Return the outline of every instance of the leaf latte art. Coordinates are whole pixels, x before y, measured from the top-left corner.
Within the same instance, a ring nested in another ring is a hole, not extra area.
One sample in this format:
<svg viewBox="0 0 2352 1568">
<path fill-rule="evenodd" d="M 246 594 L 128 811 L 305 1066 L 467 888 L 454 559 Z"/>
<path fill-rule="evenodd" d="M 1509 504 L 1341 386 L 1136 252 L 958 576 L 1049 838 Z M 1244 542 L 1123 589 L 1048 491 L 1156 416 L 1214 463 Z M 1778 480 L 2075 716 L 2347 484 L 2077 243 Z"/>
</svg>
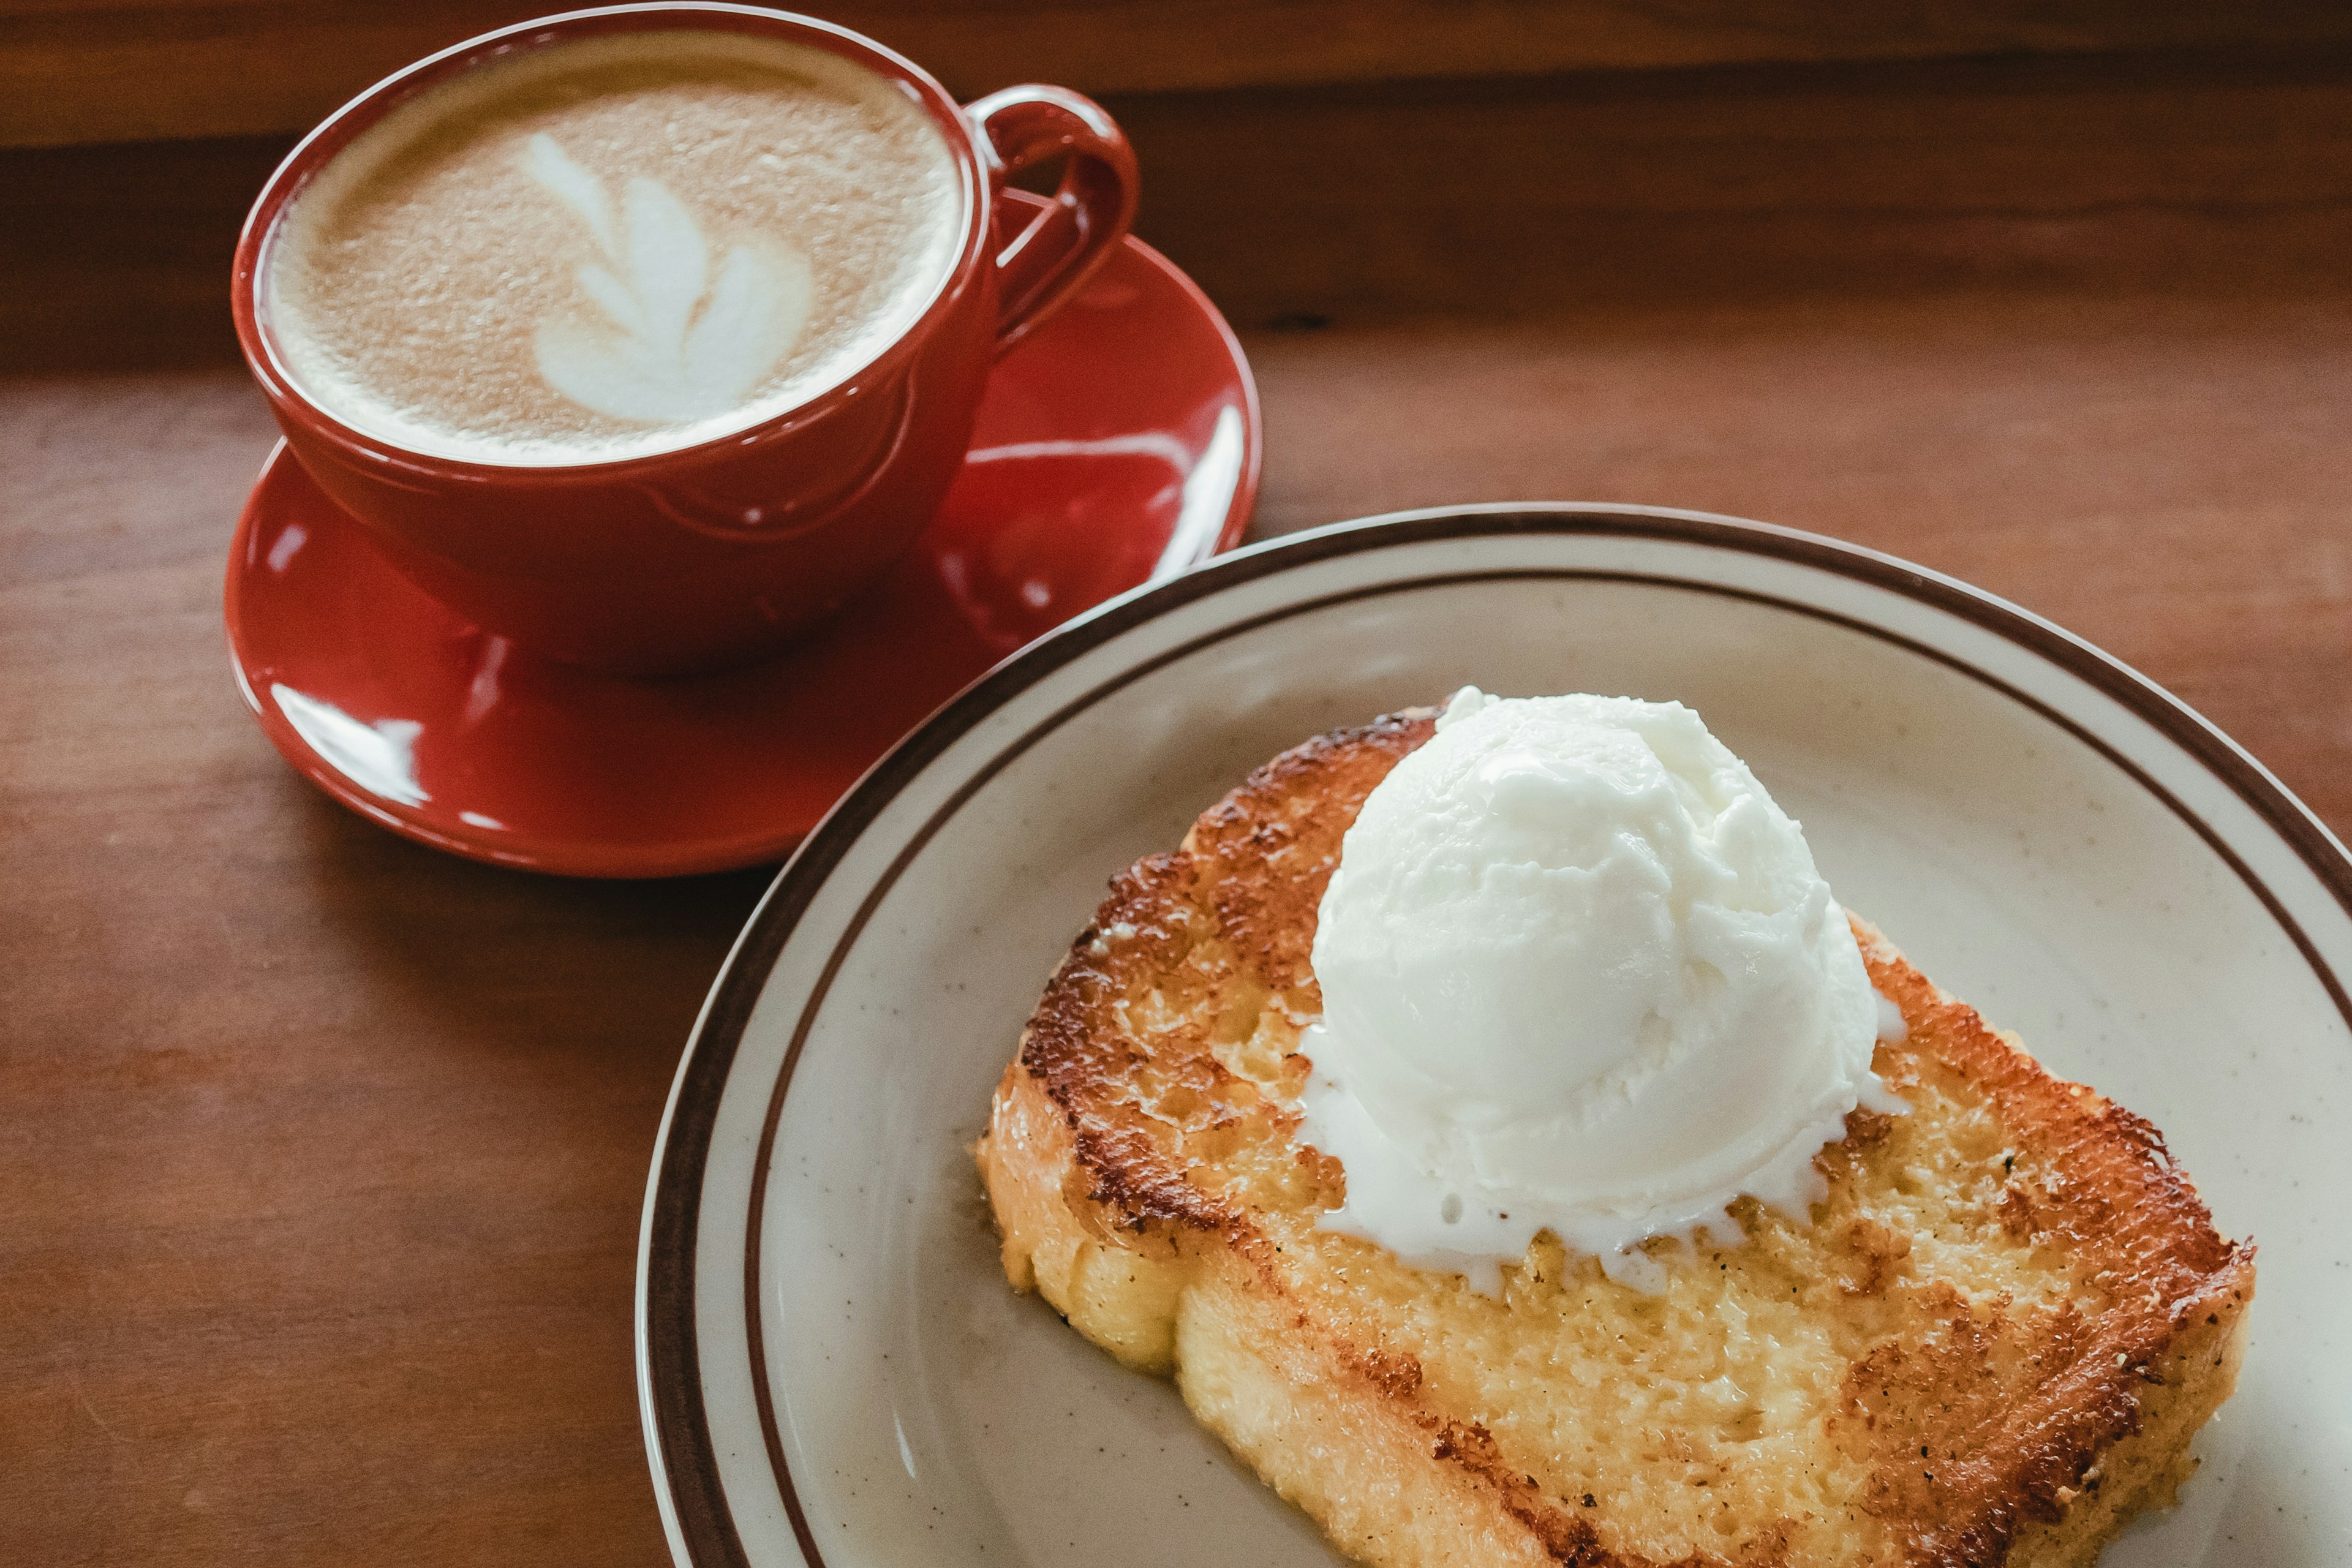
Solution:
<svg viewBox="0 0 2352 1568">
<path fill-rule="evenodd" d="M 604 255 L 603 263 L 583 263 L 576 271 L 581 289 L 600 307 L 610 325 L 601 330 L 572 317 L 541 324 L 535 341 L 539 366 L 549 384 L 576 403 L 618 418 L 680 423 L 722 416 L 741 405 L 808 321 L 814 289 L 809 263 L 797 253 L 733 245 L 712 277 L 709 246 L 690 210 L 663 184 L 642 174 L 629 179 L 617 218 L 601 182 L 565 154 L 551 135 L 537 132 L 529 140 L 530 173 L 578 213 Z"/>
<path fill-rule="evenodd" d="M 293 376 L 316 401 L 353 426 L 414 449 L 501 464 L 566 464 L 621 459 L 711 439 L 786 410 L 856 372 L 919 313 L 943 280 L 961 241 L 965 195 L 949 143 L 917 103 L 861 67 L 802 44 L 725 34 L 656 32 L 558 44 L 432 87 L 355 138 L 291 205 L 267 263 L 269 330 Z"/>
</svg>

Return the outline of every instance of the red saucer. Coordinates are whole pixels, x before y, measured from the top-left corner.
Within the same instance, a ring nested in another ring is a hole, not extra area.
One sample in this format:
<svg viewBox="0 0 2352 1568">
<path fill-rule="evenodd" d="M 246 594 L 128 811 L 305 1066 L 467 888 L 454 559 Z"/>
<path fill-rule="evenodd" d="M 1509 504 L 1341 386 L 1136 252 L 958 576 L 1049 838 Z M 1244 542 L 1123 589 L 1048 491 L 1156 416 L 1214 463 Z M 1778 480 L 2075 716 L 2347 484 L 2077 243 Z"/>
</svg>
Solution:
<svg viewBox="0 0 2352 1568">
<path fill-rule="evenodd" d="M 942 700 L 1029 640 L 1119 592 L 1191 566 L 1238 542 L 1254 502 L 1261 437 L 1255 386 L 1238 342 L 1209 300 L 1164 257 L 1131 238 L 1081 293 L 996 366 L 964 470 L 931 529 L 890 575 L 813 641 L 765 665 L 713 676 L 639 681 L 546 662 L 475 629 L 400 576 L 281 447 L 270 457 L 241 516 L 228 571 L 225 612 L 239 686 L 271 741 L 296 768 L 352 809 L 408 837 L 476 859 L 578 876 L 654 877 L 710 871 L 781 858 L 865 769 Z"/>
</svg>

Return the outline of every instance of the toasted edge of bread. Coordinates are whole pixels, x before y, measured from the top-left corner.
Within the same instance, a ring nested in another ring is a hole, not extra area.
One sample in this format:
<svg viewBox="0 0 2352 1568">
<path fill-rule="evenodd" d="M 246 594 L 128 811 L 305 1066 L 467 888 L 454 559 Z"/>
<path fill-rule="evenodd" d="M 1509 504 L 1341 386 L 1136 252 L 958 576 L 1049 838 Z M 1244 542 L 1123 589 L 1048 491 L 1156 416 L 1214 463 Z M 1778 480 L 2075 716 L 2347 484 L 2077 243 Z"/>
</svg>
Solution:
<svg viewBox="0 0 2352 1568">
<path fill-rule="evenodd" d="M 1371 785 L 1430 732 L 1432 714 L 1417 710 L 1309 742 L 1275 759 L 1202 817 L 1179 852 L 1148 858 L 1123 874 L 1055 976 L 995 1093 L 990 1128 L 975 1149 L 1013 1286 L 1038 1293 L 1082 1333 L 1134 1369 L 1173 1378 L 1190 1407 L 1349 1555 L 1378 1564 L 1566 1563 L 1601 1568 L 1653 1568 L 1661 1559 L 1612 1550 L 1608 1516 L 1546 1494 L 1480 1423 L 1434 1399 L 1409 1353 L 1335 1333 L 1286 1283 L 1260 1215 L 1195 1180 L 1187 1151 L 1134 1101 L 1137 1053 L 1102 1008 L 1210 927 L 1262 995 L 1315 998 L 1306 957 L 1316 909 L 1345 830 Z M 1969 1490 L 1941 1497 L 1937 1515 L 1893 1519 L 1875 1561 L 2011 1568 L 2088 1564 L 2124 1521 L 2146 1507 L 2167 1506 L 2191 1468 L 2188 1442 L 2234 1386 L 2253 1285 L 2252 1247 L 2222 1240 L 2153 1126 L 2084 1087 L 2055 1079 L 1856 921 L 1874 984 L 1902 1008 L 1915 1048 L 1991 1096 L 2013 1138 L 2053 1179 L 2011 1192 L 2001 1223 L 2023 1227 L 2105 1283 L 2114 1305 L 2093 1324 L 2091 1347 L 2015 1410 Z M 1211 1065 L 1242 1114 L 1279 1114 L 1277 1097 Z M 1740 1562 L 1796 1562 L 1769 1540 L 1750 1543 Z M 1728 1562 L 1694 1546 L 1685 1563 Z"/>
</svg>

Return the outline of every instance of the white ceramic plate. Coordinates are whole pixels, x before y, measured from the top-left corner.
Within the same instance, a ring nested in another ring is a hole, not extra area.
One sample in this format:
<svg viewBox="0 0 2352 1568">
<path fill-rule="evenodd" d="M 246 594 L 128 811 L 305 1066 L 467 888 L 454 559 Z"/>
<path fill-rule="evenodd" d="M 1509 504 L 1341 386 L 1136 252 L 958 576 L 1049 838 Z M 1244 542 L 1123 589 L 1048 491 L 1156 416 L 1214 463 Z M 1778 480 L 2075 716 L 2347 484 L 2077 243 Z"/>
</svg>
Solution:
<svg viewBox="0 0 2352 1568">
<path fill-rule="evenodd" d="M 2179 1510 L 2128 1531 L 2108 1565 L 2352 1563 L 2352 1146 L 2351 866 L 2329 834 L 2261 767 L 2175 699 L 2048 624 L 1948 579 L 1830 541 L 1723 519 L 1626 508 L 1423 512 L 1282 539 L 1110 604 L 1000 667 L 911 736 L 847 797 L 782 871 L 731 953 L 686 1052 L 654 1162 L 640 1258 L 638 1348 L 647 1444 L 674 1555 L 691 1566 L 1329 1564 L 1316 1531 L 1196 1428 L 1170 1387 L 1125 1372 L 1003 1280 L 967 1149 L 1040 986 L 1118 868 L 1177 841 L 1192 818 L 1257 763 L 1307 736 L 1475 683 L 1508 694 L 1586 689 L 1690 702 L 1800 818 L 1832 885 L 1935 977 L 2023 1037 L 2055 1071 L 2090 1081 L 2162 1127 L 2225 1231 L 2261 1243 L 2260 1291 L 2242 1387 L 2200 1442 L 2208 1463 Z"/>
</svg>

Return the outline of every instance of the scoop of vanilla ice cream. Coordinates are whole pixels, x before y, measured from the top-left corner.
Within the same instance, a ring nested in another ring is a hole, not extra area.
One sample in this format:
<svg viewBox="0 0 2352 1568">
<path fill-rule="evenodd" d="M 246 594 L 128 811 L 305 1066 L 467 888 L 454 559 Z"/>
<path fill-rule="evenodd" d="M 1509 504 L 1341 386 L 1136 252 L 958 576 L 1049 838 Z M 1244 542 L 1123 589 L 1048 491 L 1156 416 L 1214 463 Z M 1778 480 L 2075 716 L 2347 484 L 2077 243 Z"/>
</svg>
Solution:
<svg viewBox="0 0 2352 1568">
<path fill-rule="evenodd" d="M 1489 1290 L 1542 1228 L 1626 1279 L 1656 1267 L 1629 1249 L 1657 1235 L 1738 1234 L 1725 1207 L 1740 1194 L 1798 1211 L 1826 1191 L 1812 1158 L 1860 1101 L 1898 1110 L 1869 1070 L 1881 1013 L 1855 940 L 1796 824 L 1687 707 L 1585 695 L 1504 700 L 1467 688 L 1454 698 L 1430 742 L 1402 760 L 1364 803 L 1322 901 L 1312 959 L 1326 1010 L 1301 1044 L 1313 1066 L 1302 1100 L 1307 1141 L 1345 1166 L 1347 1202 L 1322 1223 L 1386 1247 L 1417 1266 L 1460 1268 Z"/>
</svg>

